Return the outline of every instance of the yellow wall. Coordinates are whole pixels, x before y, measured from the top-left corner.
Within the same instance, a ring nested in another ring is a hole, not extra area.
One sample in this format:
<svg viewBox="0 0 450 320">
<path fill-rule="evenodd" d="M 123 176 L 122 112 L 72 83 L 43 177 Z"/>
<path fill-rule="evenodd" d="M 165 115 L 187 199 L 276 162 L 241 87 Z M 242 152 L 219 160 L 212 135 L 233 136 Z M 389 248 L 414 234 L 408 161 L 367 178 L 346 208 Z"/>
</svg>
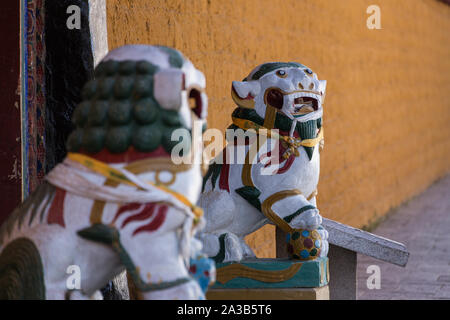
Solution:
<svg viewBox="0 0 450 320">
<path fill-rule="evenodd" d="M 318 205 L 323 216 L 357 227 L 369 224 L 386 214 L 388 210 L 420 192 L 437 179 L 449 171 L 450 141 L 450 6 L 434 0 L 243 0 L 239 1 L 199 0 L 194 1 L 174 0 L 107 0 L 109 49 L 125 44 L 135 43 L 160 44 L 175 47 L 184 53 L 207 77 L 207 91 L 210 101 L 208 126 L 223 130 L 230 122 L 230 114 L 234 107 L 229 93 L 232 80 L 240 80 L 256 65 L 269 61 L 297 61 L 310 67 L 323 79 L 328 80 L 327 95 L 324 108 L 325 148 L 322 154 L 322 169 L 319 187 Z M 274 228 L 267 227 L 247 239 L 259 256 L 274 256 Z M 369 30 L 366 26 L 366 7 L 375 3 L 381 7 L 381 30 Z"/>
</svg>

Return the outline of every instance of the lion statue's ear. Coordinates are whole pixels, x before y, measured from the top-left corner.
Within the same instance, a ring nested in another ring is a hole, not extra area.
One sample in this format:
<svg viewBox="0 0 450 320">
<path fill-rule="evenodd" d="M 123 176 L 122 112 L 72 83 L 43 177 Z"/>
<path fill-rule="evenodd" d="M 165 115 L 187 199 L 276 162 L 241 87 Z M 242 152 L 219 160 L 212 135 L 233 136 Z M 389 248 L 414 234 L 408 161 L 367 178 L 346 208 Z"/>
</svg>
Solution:
<svg viewBox="0 0 450 320">
<path fill-rule="evenodd" d="M 261 87 L 258 81 L 253 80 L 251 81 L 241 81 L 243 82 L 235 81 L 232 82 L 232 97 L 235 103 L 240 106 L 246 108 L 254 108 L 254 98 L 260 93 Z"/>
<path fill-rule="evenodd" d="M 183 77 L 183 70 L 172 68 L 174 69 L 164 69 L 156 73 L 154 76 L 153 90 L 155 98 L 162 108 L 172 110 L 177 110 L 181 107 L 182 99 L 182 92 L 184 84 Z"/>
<path fill-rule="evenodd" d="M 327 81 L 325 80 L 319 80 L 319 92 L 321 92 L 322 96 L 322 103 L 324 102 L 326 93 L 326 89 Z"/>
<path fill-rule="evenodd" d="M 261 89 L 260 85 L 258 81 L 253 80 L 251 81 L 242 81 L 244 82 L 234 81 L 232 82 L 232 86 L 234 90 L 237 94 L 239 98 L 244 99 L 248 99 L 250 95 L 254 98 L 257 94 L 258 95 Z"/>
</svg>

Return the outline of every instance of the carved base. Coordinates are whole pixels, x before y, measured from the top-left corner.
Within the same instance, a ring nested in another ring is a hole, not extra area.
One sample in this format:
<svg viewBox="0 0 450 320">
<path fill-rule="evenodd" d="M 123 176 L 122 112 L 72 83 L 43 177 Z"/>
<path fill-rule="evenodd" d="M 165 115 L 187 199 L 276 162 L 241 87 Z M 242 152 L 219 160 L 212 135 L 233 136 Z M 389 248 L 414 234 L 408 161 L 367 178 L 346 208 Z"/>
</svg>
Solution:
<svg viewBox="0 0 450 320">
<path fill-rule="evenodd" d="M 317 288 L 288 288 L 266 289 L 211 289 L 207 292 L 206 297 L 209 300 L 329 300 L 329 288 L 327 284 L 326 286 L 319 287 Z"/>
<path fill-rule="evenodd" d="M 310 261 L 306 261 L 283 259 L 258 259 L 246 260 L 239 262 L 218 263 L 216 266 L 217 272 L 217 280 L 212 289 L 267 289 L 284 288 L 288 289 L 297 288 L 316 288 L 326 286 L 329 280 L 328 258 L 325 257 Z"/>
</svg>

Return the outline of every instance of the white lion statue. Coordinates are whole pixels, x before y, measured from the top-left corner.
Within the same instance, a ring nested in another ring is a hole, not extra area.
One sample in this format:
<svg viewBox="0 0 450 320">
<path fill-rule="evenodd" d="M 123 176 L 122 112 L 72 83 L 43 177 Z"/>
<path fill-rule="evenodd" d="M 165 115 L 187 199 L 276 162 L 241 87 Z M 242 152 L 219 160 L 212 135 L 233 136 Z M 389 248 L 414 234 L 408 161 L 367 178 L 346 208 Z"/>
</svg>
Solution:
<svg viewBox="0 0 450 320">
<path fill-rule="evenodd" d="M 328 232 L 321 227 L 322 219 L 316 205 L 317 184 L 319 180 L 320 160 L 320 150 L 323 145 L 323 133 L 322 120 L 326 81 L 318 79 L 317 75 L 304 65 L 297 63 L 272 62 L 259 65 L 242 81 L 233 81 L 232 86 L 232 97 L 237 106 L 232 115 L 233 123 L 227 131 L 228 145 L 212 162 L 204 179 L 204 188 L 199 204 L 205 210 L 206 226 L 199 235 L 204 245 L 204 251 L 217 262 L 237 261 L 255 256 L 244 240 L 245 236 L 257 230 L 268 223 L 275 224 L 289 234 L 287 248 L 292 259 L 310 260 L 328 255 Z M 297 239 L 302 239 L 302 243 L 298 243 Z"/>
<path fill-rule="evenodd" d="M 191 130 L 195 121 L 205 122 L 207 107 L 204 75 L 178 51 L 164 46 L 130 45 L 112 50 L 95 69 L 95 78 L 85 85 L 82 92 L 83 100 L 76 108 L 73 117 L 76 127 L 67 141 L 68 156 L 47 175 L 46 180 L 0 227 L 0 299 L 80 299 L 98 297 L 100 289 L 125 269 L 142 299 L 203 299 L 208 278 L 214 278 L 214 267 L 199 256 L 201 244 L 192 237 L 203 224 L 202 210 L 195 206 L 200 194 L 202 181 L 200 161 L 192 161 L 188 164 L 175 165 L 171 157 L 171 151 L 178 142 L 172 140 L 172 131 L 179 129 Z M 182 156 L 200 159 L 202 154 L 191 152 Z"/>
</svg>

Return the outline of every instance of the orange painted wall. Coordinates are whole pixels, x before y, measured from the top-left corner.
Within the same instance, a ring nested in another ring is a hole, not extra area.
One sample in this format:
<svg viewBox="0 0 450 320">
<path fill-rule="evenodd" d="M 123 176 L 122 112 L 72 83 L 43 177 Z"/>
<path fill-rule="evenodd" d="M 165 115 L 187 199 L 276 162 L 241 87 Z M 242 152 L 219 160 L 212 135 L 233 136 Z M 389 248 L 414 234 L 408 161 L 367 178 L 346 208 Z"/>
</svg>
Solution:
<svg viewBox="0 0 450 320">
<path fill-rule="evenodd" d="M 230 122 L 230 114 L 234 107 L 229 93 L 232 80 L 240 80 L 256 65 L 269 61 L 298 61 L 318 72 L 319 78 L 328 80 L 327 96 L 324 108 L 325 148 L 322 154 L 322 169 L 319 187 L 318 205 L 323 216 L 357 227 L 367 225 L 386 214 L 389 210 L 422 191 L 434 181 L 450 170 L 450 6 L 435 0 L 271 0 L 243 0 L 239 1 L 197 0 L 190 1 L 176 0 L 107 0 L 109 49 L 125 44 L 139 43 L 168 45 L 180 49 L 207 77 L 207 91 L 210 101 L 208 125 L 223 130 Z M 246 239 L 260 256 L 274 256 L 274 227 L 267 227 Z M 368 30 L 366 7 L 375 3 L 381 7 L 381 30 Z"/>
</svg>

